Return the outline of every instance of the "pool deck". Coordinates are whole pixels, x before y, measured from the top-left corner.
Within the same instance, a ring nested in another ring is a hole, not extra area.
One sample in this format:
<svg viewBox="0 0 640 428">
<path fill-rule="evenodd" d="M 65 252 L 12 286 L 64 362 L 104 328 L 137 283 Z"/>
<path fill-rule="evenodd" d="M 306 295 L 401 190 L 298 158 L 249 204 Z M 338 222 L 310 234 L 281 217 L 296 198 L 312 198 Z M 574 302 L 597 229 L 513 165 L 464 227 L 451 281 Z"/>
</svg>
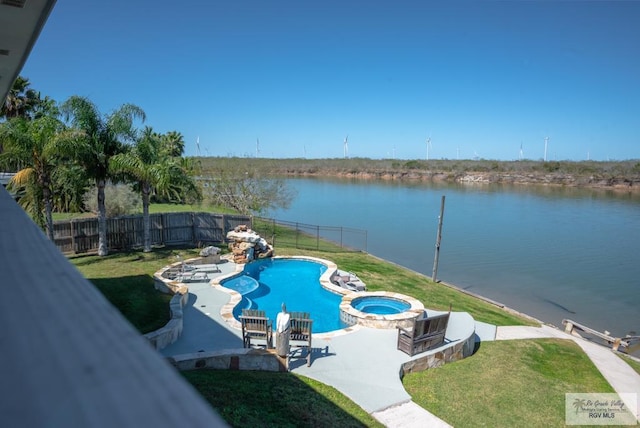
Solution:
<svg viewBox="0 0 640 428">
<path fill-rule="evenodd" d="M 399 374 L 401 365 L 422 355 L 411 357 L 396 349 L 397 331 L 393 329 L 376 329 L 357 326 L 348 333 L 340 332 L 314 335 L 312 364 L 308 367 L 304 358 L 291 358 L 289 367 L 292 372 L 309 377 L 336 388 L 386 426 L 391 427 L 446 427 L 451 426 L 414 403 L 403 387 Z M 207 282 L 189 282 L 189 300 L 183 311 L 184 327 L 181 337 L 174 343 L 161 350 L 161 354 L 168 357 L 199 352 L 217 351 L 242 348 L 241 331 L 231 327 L 221 314 L 221 308 L 228 303 L 230 295 L 213 287 Z M 573 340 L 580 345 L 616 391 L 640 393 L 640 376 L 610 350 L 550 327 L 499 327 L 475 321 L 474 327 L 477 341 L 556 337 Z M 219 264 L 220 273 L 209 273 L 209 279 L 229 275 L 239 268 L 233 263 L 226 260 Z M 456 331 L 456 324 L 463 325 L 469 315 L 453 312 L 450 323 Z M 447 336 L 451 333 L 448 327 Z"/>
</svg>

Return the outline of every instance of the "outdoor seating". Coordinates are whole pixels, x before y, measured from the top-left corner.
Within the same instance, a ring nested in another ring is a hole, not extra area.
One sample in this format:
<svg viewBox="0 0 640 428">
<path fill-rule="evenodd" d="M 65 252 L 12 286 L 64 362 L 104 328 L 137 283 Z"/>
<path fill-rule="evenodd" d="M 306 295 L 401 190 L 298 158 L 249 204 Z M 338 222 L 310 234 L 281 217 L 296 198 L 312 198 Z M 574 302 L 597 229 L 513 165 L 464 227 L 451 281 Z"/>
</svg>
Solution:
<svg viewBox="0 0 640 428">
<path fill-rule="evenodd" d="M 331 281 L 335 284 L 343 288 L 347 289 L 351 291 L 366 291 L 366 284 L 361 280 L 354 274 L 350 272 L 340 270 L 336 270 L 331 277 Z"/>
<path fill-rule="evenodd" d="M 447 313 L 430 317 L 426 317 L 426 313 L 416 318 L 412 328 L 407 329 L 403 328 L 398 328 L 398 332 L 397 349 L 411 356 L 439 346 L 443 344 L 445 340 L 445 335 L 450 315 L 451 310 Z"/>
<path fill-rule="evenodd" d="M 221 273 L 221 270 L 219 266 L 215 264 L 202 264 L 197 267 L 198 272 L 217 273 Z"/>
<path fill-rule="evenodd" d="M 310 317 L 310 314 L 306 312 L 290 312 L 290 347 L 298 347 L 306 350 L 307 366 L 311 366 L 312 340 L 312 327 L 313 321 Z"/>
<path fill-rule="evenodd" d="M 257 340 L 264 341 L 267 349 L 273 348 L 273 334 L 272 323 L 270 319 L 266 317 L 265 311 L 259 310 L 244 309 L 240 318 L 242 328 L 243 348 L 250 348 L 252 345 L 252 340 Z"/>
<path fill-rule="evenodd" d="M 176 279 L 181 282 L 202 281 L 207 281 L 209 278 L 207 273 L 203 271 L 191 271 L 187 272 L 183 272 L 177 275 Z"/>
</svg>

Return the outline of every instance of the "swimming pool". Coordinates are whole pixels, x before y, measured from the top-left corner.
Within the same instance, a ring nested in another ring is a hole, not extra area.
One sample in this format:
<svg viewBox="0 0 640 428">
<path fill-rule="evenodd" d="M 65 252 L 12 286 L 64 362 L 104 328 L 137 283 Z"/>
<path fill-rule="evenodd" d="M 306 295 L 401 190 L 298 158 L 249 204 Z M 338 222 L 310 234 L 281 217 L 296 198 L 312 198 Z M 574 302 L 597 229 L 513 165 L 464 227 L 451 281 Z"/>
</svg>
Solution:
<svg viewBox="0 0 640 428">
<path fill-rule="evenodd" d="M 308 312 L 313 320 L 313 333 L 322 333 L 341 329 L 348 326 L 340 320 L 340 303 L 343 296 L 330 292 L 322 287 L 319 280 L 321 275 L 328 269 L 325 265 L 316 261 L 283 258 L 258 260 L 245 265 L 242 274 L 221 281 L 220 285 L 242 294 L 242 299 L 232 312 L 237 320 L 243 309 L 257 309 L 264 310 L 266 314 L 274 323 L 284 301 L 289 312 L 295 311 Z"/>
</svg>

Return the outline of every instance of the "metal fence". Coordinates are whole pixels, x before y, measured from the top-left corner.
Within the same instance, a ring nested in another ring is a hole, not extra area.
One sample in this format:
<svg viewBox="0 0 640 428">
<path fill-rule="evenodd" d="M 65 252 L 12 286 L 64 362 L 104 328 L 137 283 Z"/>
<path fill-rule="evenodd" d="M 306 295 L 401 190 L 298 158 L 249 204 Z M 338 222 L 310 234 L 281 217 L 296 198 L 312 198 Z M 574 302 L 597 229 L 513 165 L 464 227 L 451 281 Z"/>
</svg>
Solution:
<svg viewBox="0 0 640 428">
<path fill-rule="evenodd" d="M 367 251 L 367 231 L 362 229 L 304 224 L 304 223 L 284 221 L 266 218 L 254 217 L 253 227 L 255 231 L 274 245 L 287 245 L 295 248 L 328 251 Z"/>
<path fill-rule="evenodd" d="M 222 243 L 226 241 L 226 233 L 239 225 L 244 224 L 252 228 L 252 217 L 243 215 L 214 214 L 201 212 L 181 212 L 175 213 L 150 214 L 152 245 L 169 246 L 191 245 L 196 246 L 203 246 Z M 98 250 L 98 221 L 96 217 L 54 222 L 54 243 L 62 253 L 84 253 Z M 125 250 L 143 247 L 143 215 L 133 215 L 107 219 L 107 245 L 110 250 Z"/>
</svg>

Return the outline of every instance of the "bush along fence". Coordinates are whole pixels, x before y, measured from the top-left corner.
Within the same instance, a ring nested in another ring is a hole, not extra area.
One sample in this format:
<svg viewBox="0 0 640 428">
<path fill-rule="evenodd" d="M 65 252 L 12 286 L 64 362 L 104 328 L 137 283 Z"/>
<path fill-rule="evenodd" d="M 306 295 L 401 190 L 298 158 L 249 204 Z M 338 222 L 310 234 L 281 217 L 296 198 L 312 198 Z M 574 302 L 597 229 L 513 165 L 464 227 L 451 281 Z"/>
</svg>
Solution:
<svg viewBox="0 0 640 428">
<path fill-rule="evenodd" d="M 294 248 L 328 251 L 337 251 L 335 250 L 363 252 L 367 252 L 367 230 L 343 227 L 313 225 L 296 222 L 292 222 L 258 217 L 254 217 L 253 229 L 275 247 L 285 244 Z"/>
<path fill-rule="evenodd" d="M 244 215 L 215 214 L 200 212 L 150 214 L 151 231 L 151 243 L 155 246 L 181 246 L 185 245 L 204 246 L 226 242 L 226 236 L 227 232 L 242 224 L 252 228 L 252 217 Z M 62 253 L 83 253 L 97 251 L 98 247 L 98 218 L 83 218 L 66 221 L 54 221 L 54 243 Z M 143 247 L 143 215 L 133 215 L 107 219 L 107 242 L 109 250 L 125 250 Z"/>
</svg>

